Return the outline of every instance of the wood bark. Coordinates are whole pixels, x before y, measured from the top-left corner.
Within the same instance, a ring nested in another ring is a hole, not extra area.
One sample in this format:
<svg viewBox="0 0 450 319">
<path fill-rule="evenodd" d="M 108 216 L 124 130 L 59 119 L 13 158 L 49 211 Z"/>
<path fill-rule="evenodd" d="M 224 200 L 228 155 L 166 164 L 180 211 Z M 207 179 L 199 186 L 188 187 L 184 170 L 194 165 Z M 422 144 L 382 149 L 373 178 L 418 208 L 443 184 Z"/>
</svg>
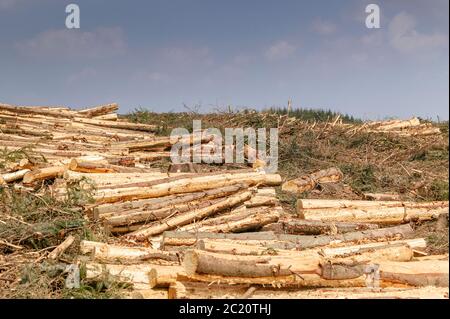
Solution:
<svg viewBox="0 0 450 319">
<path fill-rule="evenodd" d="M 399 207 L 372 207 L 356 208 L 336 209 L 332 208 L 310 209 L 302 211 L 302 217 L 308 220 L 310 220 L 345 222 L 349 221 L 367 223 L 392 224 L 397 224 L 420 220 L 428 220 L 436 218 L 441 214 L 448 213 L 448 202 L 441 202 L 437 203 L 431 203 L 428 205 L 420 203 L 415 206 L 411 205 Z"/>
<path fill-rule="evenodd" d="M 288 220 L 283 220 L 278 222 L 279 225 L 268 225 L 268 230 L 272 230 L 269 228 L 271 227 L 276 230 L 280 233 L 293 234 L 315 235 L 326 234 L 331 234 L 344 233 L 362 230 L 373 229 L 379 228 L 377 224 L 362 223 L 340 222 L 324 222 L 316 220 L 308 220 L 290 219 Z"/>
<path fill-rule="evenodd" d="M 7 183 L 19 180 L 23 178 L 29 171 L 30 173 L 30 169 L 24 169 L 9 173 L 7 173 L 1 175 L 2 179 Z"/>
<path fill-rule="evenodd" d="M 211 200 L 217 198 L 224 197 L 230 195 L 247 188 L 247 185 L 243 184 L 237 184 L 230 186 L 208 190 L 201 192 L 197 192 L 184 194 L 163 196 L 163 197 L 123 202 L 119 203 L 96 205 L 90 205 L 84 208 L 88 211 L 92 211 L 94 216 L 98 217 L 109 213 L 134 210 L 160 209 L 166 207 L 166 205 L 175 205 L 203 199 L 207 199 Z"/>
<path fill-rule="evenodd" d="M 212 205 L 208 207 L 202 208 L 165 220 L 164 223 L 159 223 L 150 226 L 146 226 L 139 230 L 129 234 L 129 237 L 138 239 L 139 240 L 143 240 L 148 237 L 162 233 L 167 230 L 173 229 L 173 228 L 184 225 L 191 222 L 195 220 L 201 219 L 223 210 L 234 206 L 247 200 L 252 196 L 251 192 L 243 192 L 231 196 Z"/>
<path fill-rule="evenodd" d="M 277 174 L 269 174 L 251 173 L 249 174 L 229 174 L 217 175 L 213 178 L 209 177 L 194 177 L 187 179 L 182 179 L 172 182 L 164 183 L 148 187 L 143 187 L 128 189 L 113 190 L 107 191 L 108 190 L 99 191 L 95 197 L 98 203 L 111 203 L 121 201 L 140 199 L 159 197 L 175 194 L 189 193 L 207 190 L 221 187 L 230 186 L 241 183 L 247 183 L 249 186 L 258 185 L 277 186 L 281 181 L 281 177 Z"/>
<path fill-rule="evenodd" d="M 89 254 L 93 261 L 104 263 L 110 263 L 131 264 L 140 263 L 151 260 L 163 260 L 171 262 L 179 262 L 179 255 L 175 252 L 170 252 L 152 249 L 144 247 L 127 247 L 116 245 L 111 245 L 98 242 L 82 241 L 80 244 L 80 250 L 82 254 Z"/>
<path fill-rule="evenodd" d="M 292 274 L 288 269 L 283 269 L 274 265 L 268 264 L 269 259 L 261 257 L 248 257 L 240 256 L 238 257 L 229 255 L 210 253 L 198 250 L 190 250 L 185 253 L 183 261 L 183 266 L 187 274 L 191 275 L 196 273 L 237 277 L 259 277 L 284 276 Z"/>
<path fill-rule="evenodd" d="M 66 239 L 51 252 L 48 256 L 49 259 L 56 260 L 72 245 L 75 240 L 75 237 L 71 235 L 69 235 Z"/>
<path fill-rule="evenodd" d="M 288 192 L 299 194 L 314 189 L 318 184 L 323 183 L 333 183 L 338 182 L 342 180 L 343 176 L 342 172 L 337 168 L 331 168 L 326 170 L 322 170 L 308 175 L 303 176 L 299 178 L 285 182 L 282 186 L 282 190 Z"/>
<path fill-rule="evenodd" d="M 344 234 L 311 236 L 280 234 L 275 234 L 272 232 L 267 232 L 263 234 L 250 236 L 248 234 L 227 234 L 205 233 L 175 232 L 164 233 L 162 247 L 171 246 L 186 246 L 195 245 L 198 240 L 206 238 L 213 239 L 232 239 L 244 242 L 250 239 L 254 241 L 250 243 L 260 245 L 272 249 L 299 249 L 297 250 L 308 249 L 328 245 L 332 243 L 345 243 L 365 241 L 377 241 L 384 240 L 401 239 L 413 234 L 413 230 L 409 224 L 404 225 L 385 228 L 346 233 Z"/>
<path fill-rule="evenodd" d="M 50 167 L 39 169 L 33 170 L 29 172 L 26 173 L 23 177 L 23 183 L 26 184 L 31 184 L 37 181 L 49 179 L 53 179 L 57 177 L 62 177 L 62 176 L 66 170 L 66 166 L 52 166 L 54 167 Z"/>
<path fill-rule="evenodd" d="M 77 113 L 90 118 L 100 116 L 106 115 L 117 111 L 119 107 L 117 103 L 112 103 L 110 104 L 102 105 L 77 111 Z"/>
</svg>

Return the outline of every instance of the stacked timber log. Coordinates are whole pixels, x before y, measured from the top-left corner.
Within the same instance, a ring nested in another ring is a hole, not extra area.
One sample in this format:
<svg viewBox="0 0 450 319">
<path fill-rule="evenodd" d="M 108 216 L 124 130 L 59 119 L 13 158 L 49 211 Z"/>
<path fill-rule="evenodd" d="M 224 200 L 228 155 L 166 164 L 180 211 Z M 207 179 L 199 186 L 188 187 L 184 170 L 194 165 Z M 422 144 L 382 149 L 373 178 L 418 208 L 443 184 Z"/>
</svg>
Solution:
<svg viewBox="0 0 450 319">
<path fill-rule="evenodd" d="M 329 168 L 331 169 L 322 170 L 315 172 L 311 174 L 302 176 L 299 178 L 285 182 L 282 186 L 282 190 L 288 192 L 299 194 L 312 190 L 317 187 L 318 184 L 336 183 L 341 181 L 343 178 L 343 173 L 337 168 Z"/>
<path fill-rule="evenodd" d="M 430 220 L 436 218 L 442 214 L 448 214 L 449 207 L 448 201 L 426 202 L 388 201 L 345 200 L 329 200 L 307 199 L 299 199 L 297 202 L 297 212 L 301 218 L 308 220 L 340 222 L 355 222 L 385 224 L 397 224 L 406 223 L 412 221 L 419 221 Z"/>
<path fill-rule="evenodd" d="M 415 117 L 408 120 L 394 120 L 378 121 L 368 122 L 364 124 L 359 126 L 353 127 L 347 132 L 351 134 L 358 131 L 363 131 L 373 133 L 386 133 L 409 137 L 410 136 L 423 136 L 440 134 L 441 130 L 437 127 L 433 127 L 431 123 L 423 123 L 417 118 Z"/>
<path fill-rule="evenodd" d="M 192 166 L 186 173 L 179 167 L 165 173 L 150 167 L 152 161 L 170 156 L 169 151 L 173 144 L 182 141 L 191 147 L 190 155 L 198 149 L 211 152 L 213 137 L 193 134 L 176 138 L 158 137 L 154 133 L 158 128 L 151 125 L 132 123 L 119 119 L 116 113 L 118 105 L 112 104 L 77 111 L 62 107 L 22 107 L 0 104 L 0 146 L 11 152 L 26 151 L 26 157 L 5 164 L 0 172 L 2 187 L 38 189 L 40 184 L 49 184 L 53 195 L 60 198 L 67 195 L 69 185 L 75 182 L 87 189 L 93 185 L 92 202 L 84 204 L 82 208 L 90 220 L 101 223 L 112 236 L 105 242 L 81 241 L 77 266 L 85 267 L 85 280 L 104 281 L 105 276 L 115 281 L 130 284 L 133 289 L 132 298 L 260 298 L 267 295 L 276 298 L 328 298 L 337 296 L 351 298 L 371 298 L 448 297 L 448 256 L 425 256 L 426 240 L 415 234 L 409 222 L 428 220 L 448 211 L 448 202 L 415 203 L 392 200 L 360 201 L 298 199 L 297 216 L 285 213 L 274 189 L 282 183 L 281 175 L 265 173 L 261 168 L 266 164 L 258 158 L 250 168 L 203 173 L 193 172 Z M 284 183 L 281 189 L 298 194 L 312 190 L 319 184 L 340 182 L 343 174 L 337 169 L 329 169 Z M 55 261 L 75 241 L 69 235 L 47 258 Z M 244 150 L 245 158 L 255 157 L 255 151 L 247 145 Z"/>
</svg>

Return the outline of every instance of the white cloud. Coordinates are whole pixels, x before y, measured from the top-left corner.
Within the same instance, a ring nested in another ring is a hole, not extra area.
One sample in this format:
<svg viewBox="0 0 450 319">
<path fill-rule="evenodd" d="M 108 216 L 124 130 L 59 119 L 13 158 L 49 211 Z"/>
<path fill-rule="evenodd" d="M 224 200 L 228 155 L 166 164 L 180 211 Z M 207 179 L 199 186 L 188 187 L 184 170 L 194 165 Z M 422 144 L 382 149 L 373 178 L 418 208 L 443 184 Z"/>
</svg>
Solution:
<svg viewBox="0 0 450 319">
<path fill-rule="evenodd" d="M 295 46 L 291 44 L 286 41 L 279 41 L 268 48 L 265 52 L 265 57 L 269 60 L 273 61 L 274 60 L 279 60 L 284 59 L 289 57 L 295 52 L 296 48 Z"/>
<path fill-rule="evenodd" d="M 120 55 L 124 53 L 126 49 L 126 45 L 122 29 L 117 26 L 112 28 L 98 28 L 92 31 L 84 31 L 72 29 L 49 30 L 39 34 L 33 38 L 17 43 L 16 47 L 21 54 L 26 55 L 48 57 L 82 57 L 97 58 Z"/>
<path fill-rule="evenodd" d="M 321 35 L 330 35 L 335 33 L 337 29 L 336 25 L 330 22 L 319 19 L 318 19 L 313 22 L 312 27 L 313 31 Z"/>
<path fill-rule="evenodd" d="M 443 48 L 448 46 L 448 35 L 440 33 L 426 34 L 420 33 L 415 29 L 417 24 L 415 18 L 411 15 L 403 12 L 396 15 L 392 20 L 389 25 L 388 31 L 390 43 L 393 47 L 399 51 L 407 53 L 422 50 L 433 50 Z"/>
</svg>

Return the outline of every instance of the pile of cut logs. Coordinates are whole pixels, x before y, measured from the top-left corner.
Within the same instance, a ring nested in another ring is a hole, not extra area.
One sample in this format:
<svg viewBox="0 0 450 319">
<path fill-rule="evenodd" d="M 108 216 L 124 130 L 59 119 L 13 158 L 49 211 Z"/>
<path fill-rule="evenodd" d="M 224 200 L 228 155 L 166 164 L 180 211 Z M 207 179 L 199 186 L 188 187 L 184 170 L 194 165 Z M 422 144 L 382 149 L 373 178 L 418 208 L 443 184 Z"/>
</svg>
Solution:
<svg viewBox="0 0 450 319">
<path fill-rule="evenodd" d="M 83 206 L 88 218 L 102 222 L 112 235 L 109 242 L 82 241 L 77 266 L 85 269 L 86 280 L 102 280 L 106 277 L 132 285 L 132 298 L 408 298 L 448 298 L 448 256 L 427 256 L 424 250 L 427 244 L 424 238 L 416 238 L 409 222 L 433 219 L 442 214 L 448 214 L 448 202 L 419 203 L 394 201 L 297 200 L 297 216 L 284 212 L 273 188 L 282 184 L 282 176 L 254 168 L 204 173 L 161 172 L 147 166 L 148 162 L 168 156 L 173 140 L 152 134 L 158 127 L 119 120 L 116 115 L 117 105 L 113 104 L 77 111 L 66 108 L 22 107 L 0 104 L 0 146 L 12 151 L 30 146 L 30 152 L 46 157 L 44 163 L 25 160 L 7 166 L 0 174 L 1 187 L 27 188 L 51 179 L 54 196 L 65 196 L 68 183 L 95 183 L 94 202 Z M 285 183 L 281 189 L 299 194 L 312 189 L 319 183 L 335 182 L 343 179 L 340 170 L 331 169 Z M 70 237 L 54 250 L 55 259 L 74 242 Z M 201 143 L 208 144 L 210 139 L 201 135 Z M 194 136 L 190 136 L 188 142 L 193 145 Z"/>
</svg>

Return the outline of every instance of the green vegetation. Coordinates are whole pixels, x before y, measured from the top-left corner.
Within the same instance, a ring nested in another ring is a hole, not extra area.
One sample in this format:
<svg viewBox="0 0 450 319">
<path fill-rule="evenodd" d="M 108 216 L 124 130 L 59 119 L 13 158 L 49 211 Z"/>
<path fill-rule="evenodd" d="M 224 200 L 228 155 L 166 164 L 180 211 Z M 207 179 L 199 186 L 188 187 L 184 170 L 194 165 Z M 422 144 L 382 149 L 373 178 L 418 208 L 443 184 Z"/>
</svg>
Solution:
<svg viewBox="0 0 450 319">
<path fill-rule="evenodd" d="M 361 123 L 362 121 L 350 115 L 342 114 L 338 112 L 334 112 L 330 110 L 319 109 L 301 108 L 293 109 L 289 111 L 286 107 L 282 107 L 278 108 L 277 107 L 264 110 L 266 112 L 272 113 L 280 115 L 288 115 L 295 118 L 306 121 L 316 121 L 321 122 L 330 121 L 334 120 L 339 115 L 344 123 Z"/>
</svg>

